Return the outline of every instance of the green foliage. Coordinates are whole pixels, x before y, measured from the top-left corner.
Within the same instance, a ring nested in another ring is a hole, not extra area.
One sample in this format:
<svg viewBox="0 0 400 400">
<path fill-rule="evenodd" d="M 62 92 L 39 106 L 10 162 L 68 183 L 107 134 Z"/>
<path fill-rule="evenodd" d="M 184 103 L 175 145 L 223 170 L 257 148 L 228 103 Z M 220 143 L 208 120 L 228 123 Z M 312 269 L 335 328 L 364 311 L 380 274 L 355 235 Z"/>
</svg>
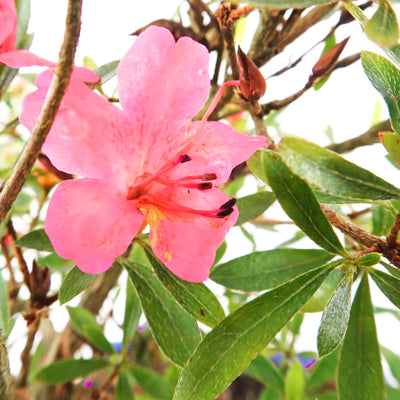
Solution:
<svg viewBox="0 0 400 400">
<path fill-rule="evenodd" d="M 149 268 L 133 262 L 124 261 L 122 264 L 128 272 L 130 278 L 135 287 L 144 312 L 155 339 L 165 354 L 174 362 L 179 365 L 184 365 L 187 360 L 200 341 L 200 332 L 195 320 L 178 304 L 169 292 L 162 285 L 155 275 Z"/>
<path fill-rule="evenodd" d="M 66 382 L 70 382 L 79 377 L 84 377 L 95 371 L 102 369 L 108 366 L 109 364 L 107 360 L 94 358 L 90 359 L 69 359 L 57 361 L 42 369 L 37 373 L 36 378 L 38 381 L 49 384 L 54 384 Z"/>
<path fill-rule="evenodd" d="M 305 383 L 304 373 L 301 365 L 298 360 L 294 360 L 294 361 L 289 368 L 285 378 L 285 393 L 287 400 L 299 400 L 303 399 Z"/>
<path fill-rule="evenodd" d="M 317 337 L 319 358 L 321 358 L 333 352 L 340 344 L 345 334 L 350 316 L 351 302 L 351 291 L 352 281 L 351 277 L 345 277 L 333 295 L 326 308 L 323 314 Z"/>
<path fill-rule="evenodd" d="M 284 163 L 281 158 L 277 153 L 266 150 L 261 150 L 258 154 L 261 158 L 262 169 L 258 166 L 257 160 L 254 155 L 249 161 L 249 166 L 256 175 L 269 184 L 282 207 L 290 218 L 316 243 L 330 253 L 342 255 L 346 255 L 346 252 L 342 246 L 327 219 L 310 187 L 299 177 L 294 174 Z"/>
<path fill-rule="evenodd" d="M 315 269 L 255 299 L 239 308 L 207 334 L 196 349 L 185 366 L 177 385 L 174 400 L 193 398 L 200 400 L 211 400 L 224 390 L 226 386 L 242 372 L 253 358 L 258 355 L 261 351 L 315 292 L 336 265 L 330 265 Z"/>
<path fill-rule="evenodd" d="M 20 246 L 41 251 L 54 252 L 54 249 L 47 235 L 43 229 L 38 229 L 32 231 L 21 237 L 15 243 Z"/>
<path fill-rule="evenodd" d="M 156 257 L 149 246 L 143 243 L 144 250 L 149 261 L 153 267 L 158 278 L 163 285 L 183 308 L 197 320 L 211 327 L 213 327 L 225 317 L 224 310 L 213 293 L 202 283 L 194 283 L 182 280 L 169 271 Z"/>
<path fill-rule="evenodd" d="M 371 276 L 372 278 L 379 288 L 385 295 L 396 307 L 400 308 L 400 279 L 387 274 L 378 270 L 373 269 L 371 272 Z"/>
<path fill-rule="evenodd" d="M 83 272 L 78 268 L 75 265 L 67 274 L 64 278 L 59 291 L 59 298 L 60 304 L 64 304 L 72 299 L 88 287 L 89 284 L 96 278 L 96 274 L 88 274 Z"/>
<path fill-rule="evenodd" d="M 293 8 L 303 8 L 315 5 L 319 5 L 328 4 L 334 2 L 334 0 L 249 0 L 245 2 L 257 6 L 276 8 L 280 9 Z M 233 3 L 239 3 L 239 0 L 229 0 Z"/>
<path fill-rule="evenodd" d="M 210 275 L 210 279 L 228 288 L 233 289 L 247 291 L 260 291 L 273 288 L 289 281 L 310 270 L 320 266 L 332 259 L 332 255 L 322 250 L 284 249 L 278 249 L 262 252 L 255 252 L 219 265 L 214 268 Z"/>
<path fill-rule="evenodd" d="M 267 359 L 261 355 L 258 355 L 250 364 L 246 370 L 246 374 L 247 373 L 254 378 L 263 383 L 268 387 L 272 387 L 283 393 L 284 387 L 284 382 L 282 377 L 274 365 Z"/>
<path fill-rule="evenodd" d="M 382 370 L 379 347 L 377 339 L 376 330 L 367 274 L 364 274 L 356 294 L 351 310 L 349 323 L 341 351 L 339 363 L 338 376 L 338 389 L 340 400 L 367 400 L 386 399 L 386 390 Z"/>
<path fill-rule="evenodd" d="M 257 193 L 244 197 L 237 199 L 237 205 L 239 212 L 239 216 L 236 225 L 240 225 L 255 218 L 259 216 L 266 210 L 270 207 L 275 200 L 273 193 L 266 191 L 261 192 Z"/>
<path fill-rule="evenodd" d="M 282 140 L 280 148 L 283 160 L 291 170 L 313 186 L 332 195 L 339 196 L 344 198 L 359 199 L 367 201 L 374 200 L 379 200 L 396 199 L 400 197 L 400 190 L 366 170 L 346 160 L 337 154 L 305 140 L 291 137 L 286 137 Z"/>
<path fill-rule="evenodd" d="M 378 90 L 385 100 L 389 110 L 392 127 L 397 134 L 400 134 L 400 111 L 398 101 L 400 94 L 400 72 L 398 68 L 385 58 L 377 54 L 363 50 L 362 55 L 362 64 L 365 72 L 374 87 Z"/>
</svg>

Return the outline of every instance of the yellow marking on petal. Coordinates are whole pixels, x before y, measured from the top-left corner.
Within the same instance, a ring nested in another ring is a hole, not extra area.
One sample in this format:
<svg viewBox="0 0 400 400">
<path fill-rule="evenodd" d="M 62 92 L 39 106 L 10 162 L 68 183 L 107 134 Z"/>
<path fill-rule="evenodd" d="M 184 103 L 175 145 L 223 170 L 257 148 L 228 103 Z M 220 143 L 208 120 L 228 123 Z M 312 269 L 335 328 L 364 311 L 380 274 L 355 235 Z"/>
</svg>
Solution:
<svg viewBox="0 0 400 400">
<path fill-rule="evenodd" d="M 166 251 L 168 252 L 165 252 L 163 256 L 164 256 L 167 261 L 170 262 L 172 260 L 172 256 L 171 251 Z"/>
<path fill-rule="evenodd" d="M 204 72 L 203 69 L 199 69 L 198 72 L 199 76 L 202 76 Z"/>
<path fill-rule="evenodd" d="M 105 246 L 106 242 L 106 238 L 103 237 L 99 239 L 100 244 L 99 247 L 101 247 L 101 248 Z"/>
</svg>

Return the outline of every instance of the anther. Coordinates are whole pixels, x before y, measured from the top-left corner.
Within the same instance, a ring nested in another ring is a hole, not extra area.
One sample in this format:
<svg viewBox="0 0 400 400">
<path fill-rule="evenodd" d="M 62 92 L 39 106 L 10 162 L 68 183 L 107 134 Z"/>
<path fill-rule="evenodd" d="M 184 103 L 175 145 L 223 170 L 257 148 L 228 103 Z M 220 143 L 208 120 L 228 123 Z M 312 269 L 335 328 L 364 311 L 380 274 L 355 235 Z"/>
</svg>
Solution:
<svg viewBox="0 0 400 400">
<path fill-rule="evenodd" d="M 217 217 L 225 217 L 231 214 L 234 210 L 233 208 L 228 208 L 216 214 Z"/>
<path fill-rule="evenodd" d="M 212 183 L 208 182 L 203 182 L 205 183 L 201 183 L 197 185 L 197 189 L 201 190 L 205 190 L 210 189 L 213 187 Z"/>
<path fill-rule="evenodd" d="M 235 205 L 237 200 L 235 199 L 237 198 L 231 198 L 231 199 L 227 201 L 227 202 L 220 206 L 220 209 L 230 209 Z"/>
<path fill-rule="evenodd" d="M 217 179 L 217 178 L 216 174 L 212 173 L 205 173 L 207 174 L 202 174 L 201 176 L 201 180 L 206 181 L 211 181 Z"/>
<path fill-rule="evenodd" d="M 179 157 L 178 160 L 179 163 L 184 163 L 190 161 L 191 161 L 191 157 L 187 155 L 183 155 Z"/>
</svg>

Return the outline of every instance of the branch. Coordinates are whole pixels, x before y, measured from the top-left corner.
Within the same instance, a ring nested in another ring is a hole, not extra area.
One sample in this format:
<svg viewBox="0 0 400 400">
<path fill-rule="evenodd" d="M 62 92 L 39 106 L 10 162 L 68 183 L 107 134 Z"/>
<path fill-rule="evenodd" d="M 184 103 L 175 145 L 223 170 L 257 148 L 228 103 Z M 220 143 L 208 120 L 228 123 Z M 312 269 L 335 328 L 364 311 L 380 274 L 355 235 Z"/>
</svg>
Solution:
<svg viewBox="0 0 400 400">
<path fill-rule="evenodd" d="M 72 72 L 75 53 L 80 31 L 81 17 L 81 10 L 82 0 L 69 0 L 64 39 L 59 56 L 59 60 L 45 100 L 39 116 L 25 147 L 10 176 L 0 193 L 0 222 L 3 221 L 20 191 L 32 168 L 36 160 L 40 153 L 42 146 L 51 127 L 58 110 L 60 104 L 69 82 Z"/>
<path fill-rule="evenodd" d="M 329 145 L 327 148 L 328 149 L 338 153 L 344 153 L 349 152 L 359 147 L 379 143 L 378 133 L 384 131 L 392 131 L 390 120 L 386 120 L 375 125 L 371 127 L 368 131 L 361 135 L 343 142 Z"/>
</svg>

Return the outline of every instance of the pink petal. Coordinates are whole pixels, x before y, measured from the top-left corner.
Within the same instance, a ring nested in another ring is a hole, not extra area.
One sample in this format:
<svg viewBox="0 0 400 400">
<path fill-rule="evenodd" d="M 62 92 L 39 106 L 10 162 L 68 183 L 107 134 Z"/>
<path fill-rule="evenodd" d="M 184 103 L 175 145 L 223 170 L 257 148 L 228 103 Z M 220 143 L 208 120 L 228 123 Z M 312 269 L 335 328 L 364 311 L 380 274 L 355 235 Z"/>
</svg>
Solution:
<svg viewBox="0 0 400 400">
<path fill-rule="evenodd" d="M 17 32 L 17 16 L 16 11 L 15 4 L 14 0 L 0 0 L 0 22 L 1 20 L 0 29 L 0 52 L 5 52 L 10 50 L 14 48 Z"/>
<path fill-rule="evenodd" d="M 19 68 L 24 67 L 39 66 L 52 68 L 56 68 L 56 63 L 45 59 L 34 54 L 27 50 L 17 50 L 6 53 L 0 54 L 0 62 L 7 64 L 10 68 Z M 99 81 L 99 77 L 91 70 L 85 67 L 78 67 L 74 66 L 73 77 L 81 80 L 88 83 L 96 83 Z"/>
<path fill-rule="evenodd" d="M 266 138 L 261 136 L 253 137 L 237 132 L 234 128 L 226 124 L 218 122 L 206 122 L 201 131 L 193 138 L 193 144 L 183 152 L 190 156 L 192 161 L 181 164 L 172 170 L 169 176 L 172 178 L 208 173 L 216 173 L 217 179 L 213 184 L 220 185 L 228 179 L 233 168 L 246 160 L 255 152 L 261 148 L 266 146 Z M 200 122 L 190 123 L 189 130 L 196 131 L 200 125 Z"/>
<path fill-rule="evenodd" d="M 208 71 L 209 53 L 204 46 L 187 37 L 183 37 L 176 43 L 170 31 L 164 28 L 152 26 L 145 30 L 136 40 L 133 45 L 121 61 L 117 71 L 119 82 L 119 94 L 122 107 L 130 121 L 133 131 L 138 137 L 137 143 L 142 154 L 141 171 L 155 172 L 176 149 L 182 146 L 182 142 L 187 139 L 187 133 L 185 128 L 189 120 L 196 115 L 208 97 L 210 86 Z"/>
<path fill-rule="evenodd" d="M 58 186 L 50 202 L 45 223 L 45 229 L 56 251 L 61 257 L 74 260 L 81 270 L 88 273 L 99 273 L 108 269 L 116 258 L 124 253 L 142 225 L 143 216 L 132 203 L 114 196 L 112 188 L 97 180 L 90 179 L 66 180 Z"/>
<path fill-rule="evenodd" d="M 124 144 L 120 137 L 122 132 L 126 131 L 121 110 L 94 92 L 79 80 L 72 78 L 67 91 L 63 99 L 54 123 L 43 147 L 43 151 L 50 159 L 56 168 L 65 172 L 72 173 L 91 178 L 104 178 L 111 177 L 124 179 L 123 175 L 126 168 L 124 156 Z M 28 95 L 24 100 L 22 112 L 20 118 L 21 123 L 31 130 L 36 122 L 49 86 L 52 76 L 52 72 L 48 70 L 40 74 L 36 80 L 38 90 Z"/>
<path fill-rule="evenodd" d="M 238 214 L 236 206 L 232 214 L 223 218 L 213 218 L 201 216 L 194 214 L 165 212 L 162 219 L 152 218 L 148 218 L 151 230 L 150 237 L 150 243 L 156 256 L 176 275 L 182 279 L 193 282 L 204 282 L 207 278 L 215 257 L 215 252 L 222 243 L 227 233 L 237 220 Z M 231 198 L 217 188 L 202 192 L 198 191 L 174 191 L 170 190 L 160 195 L 182 205 L 196 209 L 203 210 L 217 209 Z"/>
</svg>

